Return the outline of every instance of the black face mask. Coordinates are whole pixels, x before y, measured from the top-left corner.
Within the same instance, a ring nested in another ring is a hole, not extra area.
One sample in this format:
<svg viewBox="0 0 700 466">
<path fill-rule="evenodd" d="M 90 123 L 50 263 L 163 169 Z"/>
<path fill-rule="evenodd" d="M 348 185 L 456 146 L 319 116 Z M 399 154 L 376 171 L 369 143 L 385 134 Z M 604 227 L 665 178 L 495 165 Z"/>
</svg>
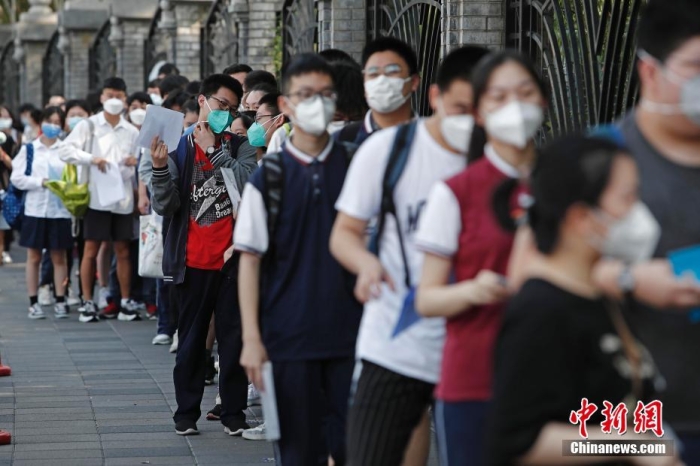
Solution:
<svg viewBox="0 0 700 466">
<path fill-rule="evenodd" d="M 247 111 L 244 111 L 240 113 L 248 117 L 251 118 L 254 122 L 257 114 L 257 111 L 251 110 Z"/>
</svg>

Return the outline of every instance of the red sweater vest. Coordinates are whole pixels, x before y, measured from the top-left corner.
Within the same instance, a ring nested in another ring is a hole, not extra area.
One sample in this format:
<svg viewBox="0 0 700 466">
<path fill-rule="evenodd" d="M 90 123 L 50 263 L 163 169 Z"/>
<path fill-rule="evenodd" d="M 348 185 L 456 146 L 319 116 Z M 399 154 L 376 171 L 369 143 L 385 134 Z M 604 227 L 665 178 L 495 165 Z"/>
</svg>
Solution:
<svg viewBox="0 0 700 466">
<path fill-rule="evenodd" d="M 459 202 L 462 228 L 459 238 L 459 248 L 453 259 L 455 277 L 458 282 L 475 278 L 482 269 L 505 275 L 515 235 L 504 231 L 498 224 L 492 206 L 492 195 L 496 188 L 509 178 L 484 157 L 446 182 Z M 500 329 L 504 304 L 472 307 L 467 311 L 447 321 L 447 332 L 442 365 L 442 376 L 436 392 L 437 399 L 450 402 L 473 401 L 485 401 L 491 397 L 493 358 L 496 337 Z"/>
</svg>

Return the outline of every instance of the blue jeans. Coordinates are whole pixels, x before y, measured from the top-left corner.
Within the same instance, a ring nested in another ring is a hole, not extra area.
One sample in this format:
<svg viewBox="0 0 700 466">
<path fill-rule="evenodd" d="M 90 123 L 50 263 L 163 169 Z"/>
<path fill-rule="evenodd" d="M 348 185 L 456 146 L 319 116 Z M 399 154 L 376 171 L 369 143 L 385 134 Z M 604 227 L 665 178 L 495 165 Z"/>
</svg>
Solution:
<svg viewBox="0 0 700 466">
<path fill-rule="evenodd" d="M 486 426 L 486 418 L 489 402 L 477 401 L 455 402 L 448 402 L 437 400 L 435 407 L 435 422 L 438 440 L 439 457 L 441 466 L 480 466 L 483 461 L 484 434 Z"/>
</svg>

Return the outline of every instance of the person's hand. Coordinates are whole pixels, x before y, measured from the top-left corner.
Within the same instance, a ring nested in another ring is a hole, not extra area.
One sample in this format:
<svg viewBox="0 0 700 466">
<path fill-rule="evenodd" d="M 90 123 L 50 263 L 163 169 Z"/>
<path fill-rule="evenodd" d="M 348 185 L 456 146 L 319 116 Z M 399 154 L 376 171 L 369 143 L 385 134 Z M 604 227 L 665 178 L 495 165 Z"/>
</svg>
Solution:
<svg viewBox="0 0 700 466">
<path fill-rule="evenodd" d="M 245 370 L 249 380 L 253 383 L 258 390 L 265 390 L 264 384 L 262 378 L 262 366 L 264 362 L 268 361 L 268 356 L 265 348 L 261 341 L 258 339 L 254 340 L 244 341 L 240 360 L 240 364 Z"/>
<path fill-rule="evenodd" d="M 138 208 L 139 212 L 143 215 L 148 215 L 150 211 L 150 201 L 148 198 L 148 196 L 139 194 L 138 201 Z"/>
<path fill-rule="evenodd" d="M 91 163 L 97 167 L 102 173 L 106 173 L 106 171 L 110 168 L 109 163 L 106 159 L 99 157 L 94 157 L 91 161 Z"/>
<path fill-rule="evenodd" d="M 45 188 L 46 188 L 47 184 L 49 180 L 45 178 L 42 181 L 42 187 Z"/>
<path fill-rule="evenodd" d="M 207 148 L 215 145 L 215 136 L 208 124 L 199 121 L 196 125 L 193 133 L 196 144 L 206 153 Z"/>
<path fill-rule="evenodd" d="M 658 308 L 673 308 L 686 309 L 700 306 L 700 283 L 692 275 L 681 277 L 675 276 L 669 261 L 665 259 L 656 259 L 633 267 L 635 282 L 634 296 L 639 300 Z"/>
<path fill-rule="evenodd" d="M 358 275 L 354 292 L 356 299 L 363 304 L 373 299 L 378 299 L 381 294 L 381 283 L 386 283 L 392 291 L 396 289 L 393 281 L 384 268 L 379 260 L 376 256 L 372 256 L 372 258 L 367 260 L 360 268 Z"/>
<path fill-rule="evenodd" d="M 167 165 L 169 152 L 166 144 L 162 141 L 161 141 L 157 135 L 153 140 L 151 146 L 151 151 L 153 166 L 153 168 L 165 168 Z"/>
<path fill-rule="evenodd" d="M 126 158 L 124 162 L 127 167 L 133 167 L 137 165 L 138 164 L 138 160 L 137 158 L 133 156 L 130 156 Z"/>
<path fill-rule="evenodd" d="M 474 279 L 463 283 L 464 290 L 468 301 L 472 306 L 477 306 L 494 304 L 502 301 L 508 298 L 509 292 L 503 276 L 488 270 L 482 270 Z"/>
<path fill-rule="evenodd" d="M 226 262 L 232 257 L 234 250 L 234 246 L 232 245 L 225 251 L 224 256 L 224 262 Z"/>
</svg>

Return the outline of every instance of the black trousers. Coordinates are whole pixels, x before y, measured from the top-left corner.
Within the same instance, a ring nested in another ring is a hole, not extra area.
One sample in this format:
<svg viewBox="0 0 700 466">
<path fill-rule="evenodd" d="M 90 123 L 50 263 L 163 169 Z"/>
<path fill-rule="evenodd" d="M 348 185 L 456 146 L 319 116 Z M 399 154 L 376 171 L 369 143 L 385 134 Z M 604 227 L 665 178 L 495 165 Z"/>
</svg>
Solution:
<svg viewBox="0 0 700 466">
<path fill-rule="evenodd" d="M 244 369 L 239 365 L 242 346 L 241 327 L 236 278 L 226 277 L 222 272 L 187 268 L 184 283 L 172 287 L 172 305 L 177 307 L 179 312 L 178 333 L 179 343 L 174 372 L 174 382 L 178 407 L 174 417 L 175 422 L 185 419 L 197 421 L 201 415 L 200 407 L 204 391 L 205 363 L 205 349 L 210 320 L 214 311 L 220 363 L 219 382 L 219 391 L 222 403 L 221 422 L 225 423 L 235 418 L 245 418 L 244 410 L 247 409 L 247 393 L 248 381 Z"/>
<path fill-rule="evenodd" d="M 426 409 L 432 402 L 434 385 L 426 382 L 404 376 L 367 361 L 363 361 L 363 366 L 349 414 L 347 450 L 348 454 L 347 466 L 398 466 L 402 463 L 405 452 L 413 432 L 419 423 Z"/>
<path fill-rule="evenodd" d="M 345 466 L 345 430 L 351 382 L 355 362 L 353 357 L 305 361 L 273 361 L 272 365 L 281 437 L 275 444 L 276 463 L 285 466 L 303 466 L 328 465 L 328 455 L 333 456 L 336 466 Z"/>
</svg>

